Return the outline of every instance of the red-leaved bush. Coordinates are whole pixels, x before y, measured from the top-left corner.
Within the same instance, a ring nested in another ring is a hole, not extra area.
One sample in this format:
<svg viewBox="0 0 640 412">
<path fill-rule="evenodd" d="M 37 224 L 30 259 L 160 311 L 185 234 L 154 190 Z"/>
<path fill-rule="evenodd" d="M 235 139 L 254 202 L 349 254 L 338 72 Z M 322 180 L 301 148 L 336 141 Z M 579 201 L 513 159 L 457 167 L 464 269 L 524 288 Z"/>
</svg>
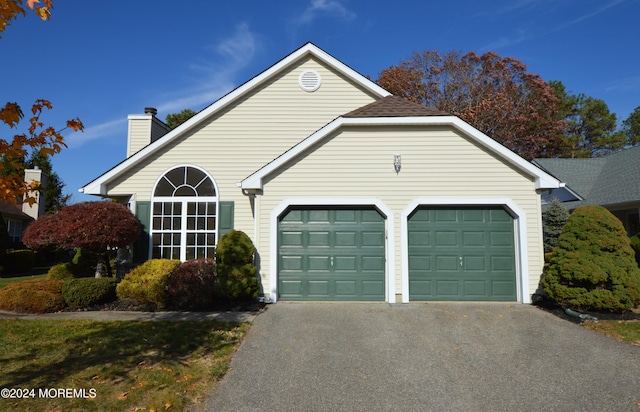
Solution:
<svg viewBox="0 0 640 412">
<path fill-rule="evenodd" d="M 210 259 L 200 259 L 190 260 L 183 263 L 167 278 L 167 293 L 168 303 L 172 308 L 182 310 L 200 310 L 212 307 L 214 303 L 214 295 L 219 284 L 216 273 L 216 269 L 215 260 Z"/>
</svg>

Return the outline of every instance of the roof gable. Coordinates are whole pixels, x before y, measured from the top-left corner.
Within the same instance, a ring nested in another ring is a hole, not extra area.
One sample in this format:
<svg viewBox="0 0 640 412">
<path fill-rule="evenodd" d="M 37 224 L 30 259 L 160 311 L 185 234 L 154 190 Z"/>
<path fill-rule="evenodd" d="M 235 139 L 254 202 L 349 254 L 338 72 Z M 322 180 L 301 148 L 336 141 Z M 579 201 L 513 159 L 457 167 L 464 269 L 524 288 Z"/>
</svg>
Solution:
<svg viewBox="0 0 640 412">
<path fill-rule="evenodd" d="M 314 58 L 331 68 L 356 85 L 376 96 L 381 97 L 388 96 L 390 93 L 311 43 L 307 43 L 279 61 L 266 70 L 259 74 L 210 105 L 181 125 L 118 164 L 113 168 L 78 190 L 87 194 L 106 195 L 106 183 L 116 178 L 142 160 L 155 153 L 193 129 L 197 127 L 213 115 L 223 110 L 241 99 L 245 96 L 268 82 L 290 67 L 307 58 Z"/>
<path fill-rule="evenodd" d="M 456 116 L 428 114 L 424 112 L 418 116 L 398 116 L 382 117 L 350 117 L 342 116 L 336 119 L 248 177 L 241 182 L 241 188 L 249 190 L 263 190 L 263 179 L 272 173 L 286 167 L 294 159 L 303 154 L 313 146 L 332 136 L 342 128 L 353 126 L 449 126 L 469 137 L 475 142 L 498 158 L 520 170 L 534 179 L 536 189 L 549 189 L 562 187 L 563 183 L 538 167 L 527 161 L 473 127 Z M 395 104 L 395 99 L 387 99 L 391 104 Z M 364 107 L 375 105 L 374 103 Z"/>
</svg>

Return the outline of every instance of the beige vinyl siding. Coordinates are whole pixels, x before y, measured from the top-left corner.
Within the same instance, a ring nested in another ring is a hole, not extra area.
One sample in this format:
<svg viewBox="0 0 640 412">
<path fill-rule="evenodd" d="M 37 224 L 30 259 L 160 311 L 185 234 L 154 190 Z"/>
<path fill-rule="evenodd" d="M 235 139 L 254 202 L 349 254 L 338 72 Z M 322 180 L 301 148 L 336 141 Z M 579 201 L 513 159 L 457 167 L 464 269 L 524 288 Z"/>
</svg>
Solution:
<svg viewBox="0 0 640 412">
<path fill-rule="evenodd" d="M 256 90 L 252 91 L 172 143 L 143 161 L 117 179 L 107 183 L 109 195 L 135 194 L 138 201 L 150 200 L 152 190 L 157 180 L 163 173 L 179 164 L 189 164 L 199 166 L 211 174 L 219 188 L 219 200 L 224 201 L 235 201 L 235 227 L 253 236 L 253 219 L 251 201 L 236 184 L 338 116 L 374 101 L 375 97 L 352 83 L 315 59 L 307 58 L 275 76 Z M 316 91 L 311 93 L 303 91 L 298 84 L 298 77 L 302 70 L 316 70 L 321 76 L 323 85 Z"/>
<path fill-rule="evenodd" d="M 151 114 L 142 114 L 140 115 L 131 115 L 128 119 L 128 130 L 127 153 L 127 157 L 128 157 L 135 153 L 150 143 L 151 129 Z"/>
<path fill-rule="evenodd" d="M 543 262 L 541 231 L 539 224 L 540 200 L 535 191 L 533 180 L 513 168 L 451 129 L 443 127 L 420 128 L 416 127 L 386 128 L 349 127 L 318 145 L 312 152 L 298 158 L 282 171 L 266 178 L 261 202 L 260 233 L 262 275 L 264 284 L 268 286 L 270 252 L 266 249 L 277 245 L 269 245 L 270 212 L 288 198 L 296 197 L 331 198 L 377 198 L 393 211 L 394 216 L 388 224 L 394 224 L 395 266 L 396 294 L 401 292 L 401 246 L 400 215 L 412 201 L 419 198 L 509 198 L 526 213 L 530 284 L 530 293 L 536 292 Z M 399 173 L 394 172 L 393 163 L 396 152 L 401 155 L 402 167 Z"/>
</svg>

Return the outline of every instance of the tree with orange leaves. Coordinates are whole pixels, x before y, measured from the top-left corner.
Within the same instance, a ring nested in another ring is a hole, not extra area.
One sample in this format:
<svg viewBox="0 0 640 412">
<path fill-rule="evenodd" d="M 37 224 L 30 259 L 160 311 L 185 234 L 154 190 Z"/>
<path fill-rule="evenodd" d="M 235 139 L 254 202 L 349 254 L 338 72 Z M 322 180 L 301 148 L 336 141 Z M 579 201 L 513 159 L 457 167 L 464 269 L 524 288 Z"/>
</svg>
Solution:
<svg viewBox="0 0 640 412">
<path fill-rule="evenodd" d="M 0 136 L 0 155 L 4 160 L 0 165 L 0 202 L 8 202 L 15 203 L 17 199 L 27 194 L 25 201 L 32 203 L 36 200 L 31 194 L 33 190 L 37 189 L 39 182 L 26 183 L 21 173 L 13 173 L 3 170 L 7 167 L 19 170 L 17 162 L 28 154 L 28 150 L 37 150 L 44 156 L 50 156 L 60 151 L 62 147 L 66 147 L 62 132 L 68 129 L 75 131 L 82 131 L 84 127 L 81 121 L 77 118 L 67 121 L 65 127 L 57 129 L 46 125 L 40 120 L 44 110 L 52 110 L 52 104 L 47 100 L 38 98 L 31 108 L 31 115 L 28 119 L 29 126 L 26 132 L 17 134 L 10 138 L 5 139 Z M 50 18 L 53 5 L 51 0 L 43 0 L 42 4 L 37 0 L 26 0 L 26 6 L 24 0 L 0 0 L 0 36 L 9 24 L 21 14 L 26 16 L 27 12 L 26 7 L 34 11 L 44 22 Z M 19 123 L 24 117 L 24 112 L 17 102 L 7 102 L 4 107 L 0 107 L 0 122 L 12 129 L 17 128 Z"/>
<path fill-rule="evenodd" d="M 559 117 L 558 100 L 552 87 L 538 75 L 530 73 L 522 62 L 512 57 L 502 57 L 492 51 L 481 55 L 471 52 L 464 54 L 452 52 L 425 51 L 421 53 L 414 53 L 412 57 L 382 71 L 377 81 L 379 85 L 394 94 L 425 105 L 445 111 L 457 116 L 526 159 L 555 156 L 567 124 Z"/>
</svg>

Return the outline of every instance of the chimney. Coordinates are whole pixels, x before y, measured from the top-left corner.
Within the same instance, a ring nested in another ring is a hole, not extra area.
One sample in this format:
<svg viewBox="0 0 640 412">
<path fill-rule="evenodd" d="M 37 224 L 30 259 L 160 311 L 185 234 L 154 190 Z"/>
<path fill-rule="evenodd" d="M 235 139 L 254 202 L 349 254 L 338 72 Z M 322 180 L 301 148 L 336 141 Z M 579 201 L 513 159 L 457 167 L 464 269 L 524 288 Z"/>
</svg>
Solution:
<svg viewBox="0 0 640 412">
<path fill-rule="evenodd" d="M 144 114 L 132 115 L 128 115 L 128 132 L 127 157 L 129 157 L 156 140 L 163 136 L 170 131 L 167 125 L 156 117 L 157 113 L 157 109 L 152 107 L 144 107 Z"/>
<path fill-rule="evenodd" d="M 35 198 L 35 202 L 31 205 L 27 202 L 23 201 L 22 208 L 23 212 L 35 219 L 45 214 L 45 201 L 44 192 L 40 191 L 32 191 L 24 195 L 26 196 L 24 197 L 31 196 Z M 47 177 L 37 165 L 32 169 L 26 169 L 24 179 L 26 183 L 39 182 L 41 187 L 45 186 L 47 182 Z"/>
</svg>

